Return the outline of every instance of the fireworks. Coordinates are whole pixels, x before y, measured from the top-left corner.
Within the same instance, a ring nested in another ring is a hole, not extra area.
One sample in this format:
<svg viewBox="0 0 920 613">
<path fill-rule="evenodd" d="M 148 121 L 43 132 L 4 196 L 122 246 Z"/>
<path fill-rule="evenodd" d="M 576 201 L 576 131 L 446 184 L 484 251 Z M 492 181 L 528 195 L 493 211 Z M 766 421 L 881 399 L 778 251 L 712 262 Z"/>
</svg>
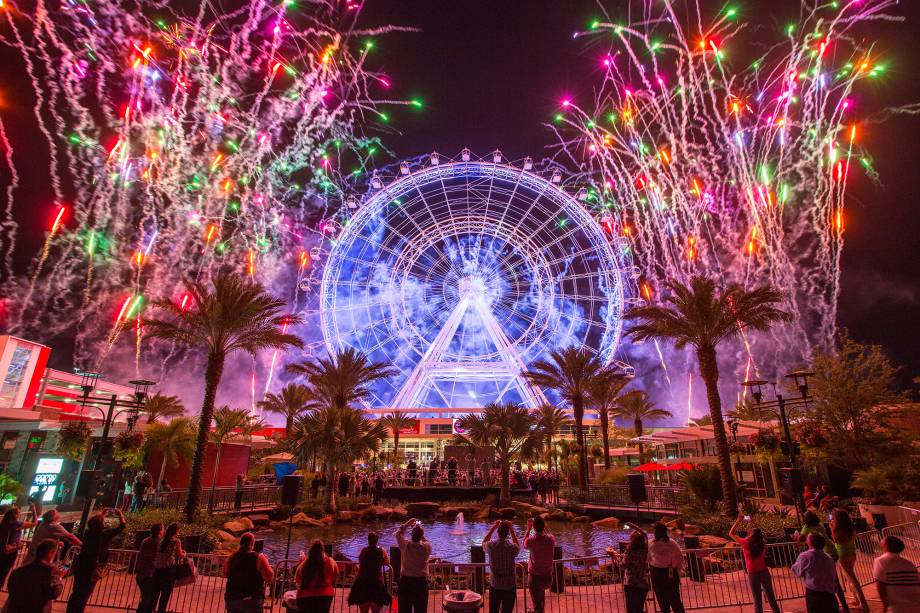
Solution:
<svg viewBox="0 0 920 613">
<path fill-rule="evenodd" d="M 564 99 L 555 118 L 568 155 L 575 156 L 595 185 L 587 198 L 610 233 L 629 240 L 640 268 L 639 294 L 649 301 L 663 279 L 685 280 L 698 273 L 749 286 L 769 283 L 790 293 L 796 323 L 775 332 L 777 350 L 796 360 L 808 355 L 813 347 L 827 345 L 834 336 L 844 230 L 847 184 L 860 169 L 874 179 L 871 159 L 859 145 L 859 124 L 867 116 L 860 95 L 863 86 L 884 75 L 887 61 L 860 35 L 872 21 L 888 18 L 885 11 L 897 3 L 885 0 L 803 3 L 800 22 L 777 29 L 768 21 L 746 24 L 742 8 L 712 3 L 630 2 L 631 21 L 597 20 L 575 38 L 588 38 L 599 49 L 597 94 L 592 100 Z"/>
<path fill-rule="evenodd" d="M 327 0 L 298 6 L 293 2 L 246 1 L 216 13 L 213 5 L 204 3 L 185 13 L 158 2 L 124 3 L 68 1 L 54 7 L 23 5 L 7 0 L 0 15 L 0 42 L 18 51 L 37 100 L 33 116 L 50 149 L 49 177 L 55 200 L 53 225 L 29 278 L 11 282 L 15 233 L 4 236 L 5 275 L 12 288 L 12 329 L 25 334 L 40 332 L 42 339 L 67 330 L 76 335 L 78 354 L 101 359 L 131 319 L 140 339 L 144 296 L 170 296 L 184 304 L 181 280 L 228 267 L 272 287 L 283 276 L 295 309 L 300 277 L 312 274 L 306 251 L 327 209 L 326 196 L 340 197 L 334 184 L 345 163 L 349 174 L 361 173 L 378 145 L 377 140 L 363 137 L 362 126 L 387 119 L 379 108 L 379 94 L 391 85 L 387 77 L 365 68 L 374 37 L 387 29 L 364 33 L 355 28 L 358 3 Z M 14 185 L 7 189 L 3 225 L 12 230 Z M 14 183 L 18 178 L 2 121 L 0 131 Z"/>
</svg>

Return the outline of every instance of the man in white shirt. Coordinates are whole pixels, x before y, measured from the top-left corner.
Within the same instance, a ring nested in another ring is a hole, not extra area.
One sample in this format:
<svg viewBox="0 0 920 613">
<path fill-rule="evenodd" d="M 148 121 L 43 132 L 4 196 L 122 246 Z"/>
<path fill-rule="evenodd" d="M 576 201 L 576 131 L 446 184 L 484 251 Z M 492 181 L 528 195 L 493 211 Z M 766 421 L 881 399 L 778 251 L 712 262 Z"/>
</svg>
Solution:
<svg viewBox="0 0 920 613">
<path fill-rule="evenodd" d="M 428 563 L 432 550 L 431 544 L 424 537 L 424 531 L 417 519 L 410 519 L 397 530 L 396 536 L 401 555 L 401 568 L 398 589 L 398 613 L 426 613 L 428 605 L 428 586 L 427 582 L 428 568 Z M 406 539 L 406 532 L 412 525 L 411 540 Z"/>
<path fill-rule="evenodd" d="M 893 536 L 886 536 L 881 543 L 884 553 L 875 559 L 873 573 L 876 580 L 879 594 L 885 611 L 889 613 L 906 613 L 910 611 L 916 611 L 920 603 L 920 575 L 914 563 L 900 555 L 906 547 L 901 539 Z"/>
</svg>

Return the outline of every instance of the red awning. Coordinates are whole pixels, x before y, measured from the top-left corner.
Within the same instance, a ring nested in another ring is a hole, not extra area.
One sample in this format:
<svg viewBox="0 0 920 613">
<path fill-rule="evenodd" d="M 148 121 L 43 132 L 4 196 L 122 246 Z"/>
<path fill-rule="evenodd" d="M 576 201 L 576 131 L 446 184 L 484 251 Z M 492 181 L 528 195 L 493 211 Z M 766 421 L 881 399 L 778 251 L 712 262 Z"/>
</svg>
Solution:
<svg viewBox="0 0 920 613">
<path fill-rule="evenodd" d="M 667 470 L 667 467 L 661 464 L 654 462 L 648 462 L 637 467 L 633 470 L 644 472 L 658 471 Z"/>
<path fill-rule="evenodd" d="M 688 462 L 680 462 L 673 464 L 669 465 L 664 469 L 669 471 L 686 470 L 693 470 L 693 465 Z"/>
</svg>

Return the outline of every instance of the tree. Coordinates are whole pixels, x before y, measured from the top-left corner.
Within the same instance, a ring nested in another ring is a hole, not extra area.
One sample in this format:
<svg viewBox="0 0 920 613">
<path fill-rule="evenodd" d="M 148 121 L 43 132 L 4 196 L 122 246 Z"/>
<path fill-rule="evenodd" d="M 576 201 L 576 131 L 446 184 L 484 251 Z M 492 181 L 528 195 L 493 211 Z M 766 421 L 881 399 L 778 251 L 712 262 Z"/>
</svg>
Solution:
<svg viewBox="0 0 920 613">
<path fill-rule="evenodd" d="M 836 349 L 828 352 L 817 352 L 813 359 L 814 375 L 809 382 L 815 400 L 809 403 L 802 420 L 806 424 L 823 432 L 828 441 L 825 450 L 827 460 L 834 465 L 851 470 L 890 463 L 892 448 L 905 448 L 909 445 L 892 445 L 893 441 L 906 434 L 906 429 L 898 430 L 891 421 L 894 405 L 906 401 L 908 397 L 893 391 L 897 370 L 886 357 L 881 347 L 858 344 L 844 332 L 839 335 Z"/>
<path fill-rule="evenodd" d="M 394 375 L 396 369 L 371 362 L 365 354 L 351 347 L 347 347 L 325 357 L 287 366 L 289 372 L 305 377 L 311 388 L 313 399 L 310 404 L 311 412 L 300 420 L 295 436 L 305 435 L 311 440 L 295 445 L 295 452 L 303 459 L 308 448 L 324 459 L 329 483 L 326 492 L 326 507 L 331 512 L 335 511 L 334 487 L 337 465 L 346 461 L 350 452 L 353 461 L 371 449 L 375 453 L 386 436 L 385 428 L 378 423 L 373 423 L 365 418 L 363 412 L 352 407 L 369 393 L 371 384 Z M 342 449 L 337 450 L 336 445 L 343 445 Z"/>
<path fill-rule="evenodd" d="M 262 410 L 284 416 L 285 420 L 285 439 L 290 438 L 295 419 L 308 409 L 313 399 L 309 389 L 301 384 L 293 383 L 285 386 L 279 394 L 269 393 L 257 404 Z"/>
<path fill-rule="evenodd" d="M 529 371 L 523 374 L 530 382 L 542 388 L 556 390 L 564 401 L 572 406 L 579 459 L 578 486 L 583 491 L 587 491 L 588 475 L 587 448 L 583 425 L 585 405 L 592 387 L 604 385 L 612 385 L 619 376 L 612 366 L 602 364 L 600 357 L 583 348 L 570 347 L 564 350 L 551 352 L 549 360 L 538 360 L 532 363 Z"/>
<path fill-rule="evenodd" d="M 166 423 L 156 422 L 149 425 L 145 431 L 145 447 L 148 455 L 150 451 L 155 450 L 162 454 L 162 461 L 156 485 L 163 481 L 167 464 L 172 467 L 178 466 L 181 460 L 188 460 L 195 454 L 196 428 L 193 421 L 186 417 L 177 417 Z"/>
<path fill-rule="evenodd" d="M 185 408 L 181 401 L 178 397 L 164 395 L 158 392 L 153 395 L 148 397 L 143 409 L 148 424 L 158 421 L 161 418 L 171 418 L 183 416 L 185 413 Z"/>
<path fill-rule="evenodd" d="M 458 425 L 464 430 L 464 434 L 455 434 L 455 444 L 473 446 L 492 446 L 499 461 L 501 473 L 501 484 L 499 505 L 503 507 L 510 505 L 510 465 L 516 461 L 523 461 L 535 456 L 540 447 L 543 435 L 537 426 L 537 418 L 523 406 L 515 403 L 490 403 L 484 407 L 482 413 L 465 415 L 459 419 Z"/>
<path fill-rule="evenodd" d="M 205 388 L 199 419 L 198 438 L 190 475 L 185 511 L 186 519 L 189 523 L 194 521 L 200 498 L 204 455 L 213 414 L 217 389 L 221 380 L 226 358 L 240 350 L 254 356 L 264 349 L 284 349 L 288 347 L 302 347 L 304 343 L 296 336 L 283 332 L 286 326 L 299 323 L 301 319 L 295 315 L 285 314 L 285 302 L 268 294 L 260 284 L 245 280 L 238 276 L 223 273 L 214 278 L 211 286 L 198 280 L 185 283 L 188 299 L 176 304 L 165 297 L 152 302 L 157 316 L 146 321 L 144 327 L 147 337 L 164 340 L 206 353 Z"/>
<path fill-rule="evenodd" d="M 643 435 L 644 421 L 672 417 L 672 413 L 664 409 L 656 408 L 646 392 L 641 390 L 632 390 L 621 395 L 614 400 L 615 416 L 632 423 L 636 438 Z M 644 445 L 640 442 L 638 446 L 639 450 L 640 462 L 644 462 Z"/>
<path fill-rule="evenodd" d="M 543 438 L 544 461 L 549 462 L 550 456 L 555 453 L 554 438 L 564 427 L 571 426 L 572 420 L 564 410 L 547 403 L 541 405 L 536 412 L 537 426 L 541 433 Z"/>
<path fill-rule="evenodd" d="M 378 452 L 380 447 L 387 437 L 386 428 L 378 422 L 370 421 L 361 409 L 349 406 L 320 408 L 301 417 L 295 424 L 293 452 L 299 462 L 303 462 L 306 458 L 316 454 L 325 461 L 328 483 L 325 494 L 325 506 L 327 511 L 334 514 L 336 510 L 336 482 L 339 466 L 350 466 L 354 461 L 367 458 Z"/>
<path fill-rule="evenodd" d="M 416 427 L 418 423 L 417 419 L 412 415 L 404 412 L 396 411 L 393 411 L 381 417 L 380 422 L 382 426 L 388 429 L 392 432 L 394 445 L 394 464 L 398 462 L 399 454 L 399 440 L 401 430 Z"/>
<path fill-rule="evenodd" d="M 603 453 L 603 461 L 605 470 L 610 468 L 610 416 L 615 413 L 617 396 L 618 392 L 630 381 L 624 376 L 618 378 L 613 384 L 604 383 L 592 386 L 589 390 L 589 400 L 594 409 L 598 414 L 600 422 Z"/>
<path fill-rule="evenodd" d="M 252 433 L 265 427 L 264 422 L 253 417 L 247 409 L 234 409 L 225 405 L 215 410 L 213 417 L 214 428 L 209 435 L 210 442 L 215 445 L 215 456 L 211 488 L 208 505 L 209 513 L 213 507 L 213 502 L 223 445 L 234 438 L 243 442 L 250 440 Z"/>
<path fill-rule="evenodd" d="M 628 334 L 636 340 L 664 339 L 673 341 L 675 348 L 682 349 L 689 345 L 696 351 L 701 376 L 705 384 L 723 488 L 725 513 L 731 516 L 738 515 L 738 502 L 718 388 L 717 347 L 724 342 L 735 338 L 744 330 L 767 331 L 777 322 L 791 320 L 791 315 L 780 307 L 784 299 L 780 292 L 768 285 L 748 291 L 738 284 L 731 284 L 719 291 L 712 280 L 701 276 L 694 276 L 688 286 L 675 281 L 667 283 L 667 304 L 632 307 L 626 314 L 626 319 L 635 323 Z"/>
</svg>

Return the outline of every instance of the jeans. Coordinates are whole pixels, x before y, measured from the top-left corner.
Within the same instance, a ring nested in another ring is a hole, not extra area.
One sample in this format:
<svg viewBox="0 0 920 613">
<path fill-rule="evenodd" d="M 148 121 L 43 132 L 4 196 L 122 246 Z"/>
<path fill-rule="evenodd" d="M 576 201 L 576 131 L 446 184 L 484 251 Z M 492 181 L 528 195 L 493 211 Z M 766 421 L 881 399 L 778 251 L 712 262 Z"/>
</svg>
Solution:
<svg viewBox="0 0 920 613">
<path fill-rule="evenodd" d="M 241 600 L 225 601 L 226 609 L 227 613 L 262 613 L 264 606 L 264 599 L 247 598 Z"/>
<path fill-rule="evenodd" d="M 648 588 L 643 588 L 626 585 L 624 585 L 624 590 L 626 605 L 626 609 L 627 613 L 644 613 L 646 600 L 648 593 Z"/>
<path fill-rule="evenodd" d="M 154 606 L 153 598 L 155 597 L 155 587 L 152 575 L 142 578 L 136 576 L 136 581 L 140 591 L 140 598 L 136 613 L 152 613 Z"/>
<path fill-rule="evenodd" d="M 96 582 L 93 578 L 93 573 L 92 569 L 84 569 L 82 568 L 74 572 L 73 579 L 73 587 L 72 592 L 67 604 L 66 613 L 83 613 L 95 587 Z"/>
<path fill-rule="evenodd" d="M 546 591 L 552 584 L 552 576 L 543 576 L 531 574 L 529 577 L 528 589 L 530 593 L 534 608 L 534 613 L 544 613 Z"/>
<path fill-rule="evenodd" d="M 4 553 L 0 554 L 0 589 L 2 589 L 5 583 L 6 579 L 13 567 L 17 556 L 17 552 L 10 553 Z"/>
<path fill-rule="evenodd" d="M 652 586 L 658 606 L 662 613 L 684 613 L 685 610 L 680 597 L 680 580 L 678 571 L 668 572 L 672 569 L 666 568 L 650 567 L 650 571 Z"/>
<path fill-rule="evenodd" d="M 168 603 L 175 584 L 175 572 L 173 567 L 155 569 L 152 579 L 150 610 L 156 607 L 158 613 L 166 613 Z"/>
<path fill-rule="evenodd" d="M 805 597 L 806 607 L 807 613 L 838 613 L 839 609 L 837 601 L 833 593 L 817 591 L 806 588 Z"/>
<path fill-rule="evenodd" d="M 422 577 L 402 576 L 399 581 L 398 588 L 398 613 L 426 613 L 428 604 L 428 585 L 426 577 Z"/>
<path fill-rule="evenodd" d="M 489 613 L 513 613 L 516 599 L 516 589 L 500 589 L 489 586 Z"/>
<path fill-rule="evenodd" d="M 329 613 L 333 602 L 334 596 L 311 596 L 296 599 L 299 613 Z"/>
<path fill-rule="evenodd" d="M 776 599 L 769 570 L 765 570 L 767 569 L 748 574 L 748 578 L 753 597 L 755 613 L 763 613 L 763 593 L 765 593 L 772 612 L 773 613 L 780 613 L 780 609 Z"/>
</svg>

